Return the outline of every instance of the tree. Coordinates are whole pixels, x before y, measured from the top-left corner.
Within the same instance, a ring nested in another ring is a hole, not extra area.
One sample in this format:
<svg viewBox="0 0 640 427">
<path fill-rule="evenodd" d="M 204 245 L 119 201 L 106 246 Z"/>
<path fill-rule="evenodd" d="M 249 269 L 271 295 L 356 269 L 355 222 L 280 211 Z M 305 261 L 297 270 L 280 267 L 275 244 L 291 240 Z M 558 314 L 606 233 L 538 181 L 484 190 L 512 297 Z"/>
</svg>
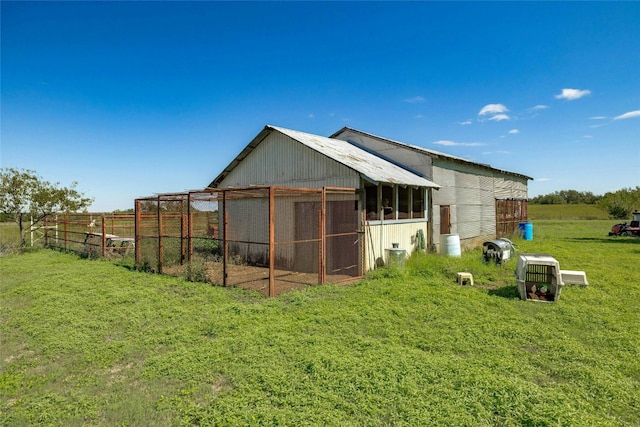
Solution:
<svg viewBox="0 0 640 427">
<path fill-rule="evenodd" d="M 69 187 L 61 187 L 59 183 L 53 184 L 36 175 L 35 171 L 3 167 L 0 171 L 0 211 L 13 217 L 19 227 L 21 239 L 21 247 L 26 246 L 26 230 L 24 225 L 26 216 L 31 216 L 34 224 L 41 224 L 47 216 L 61 211 L 73 212 L 85 209 L 93 202 L 93 198 L 88 198 L 76 190 L 77 183 L 73 182 Z"/>
<path fill-rule="evenodd" d="M 618 219 L 629 219 L 633 210 L 640 210 L 640 186 L 635 188 L 624 188 L 615 192 L 606 193 L 598 203 L 600 207 L 608 211 L 609 215 L 613 218 Z"/>
</svg>

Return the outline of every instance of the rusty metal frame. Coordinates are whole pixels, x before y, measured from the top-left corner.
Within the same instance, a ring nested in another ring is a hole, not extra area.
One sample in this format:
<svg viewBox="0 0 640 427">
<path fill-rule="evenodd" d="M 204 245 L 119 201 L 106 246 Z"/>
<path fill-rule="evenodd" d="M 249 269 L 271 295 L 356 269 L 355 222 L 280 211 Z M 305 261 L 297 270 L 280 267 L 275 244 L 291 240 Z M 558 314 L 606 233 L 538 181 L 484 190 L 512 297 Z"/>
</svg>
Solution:
<svg viewBox="0 0 640 427">
<path fill-rule="evenodd" d="M 314 194 L 320 196 L 320 208 L 318 212 L 318 237 L 308 241 L 318 241 L 318 284 L 327 283 L 327 237 L 339 237 L 353 234 L 361 246 L 365 241 L 360 229 L 362 225 L 360 215 L 356 215 L 356 228 L 351 232 L 339 233 L 327 236 L 326 221 L 327 193 L 337 193 L 354 194 L 357 210 L 360 202 L 356 189 L 340 187 L 308 188 L 301 188 L 278 186 L 254 186 L 242 188 L 210 188 L 179 193 L 165 193 L 135 200 L 135 232 L 136 268 L 142 268 L 143 239 L 157 239 L 157 272 L 163 273 L 164 260 L 164 237 L 178 238 L 174 235 L 168 236 L 163 219 L 170 214 L 163 211 L 162 202 L 180 202 L 180 213 L 176 212 L 180 217 L 180 264 L 191 263 L 194 259 L 194 224 L 192 204 L 198 201 L 214 201 L 219 203 L 218 212 L 222 234 L 216 238 L 220 244 L 222 259 L 222 286 L 229 286 L 229 212 L 226 205 L 230 200 L 268 197 L 268 266 L 269 270 L 268 289 L 268 296 L 273 297 L 277 294 L 275 269 L 276 247 L 283 244 L 302 243 L 307 240 L 276 241 L 276 200 L 280 197 L 300 196 L 306 194 Z M 144 224 L 146 220 L 143 208 L 144 201 L 156 203 L 155 210 L 148 219 L 156 222 L 157 236 L 146 235 Z M 359 248 L 357 275 L 344 280 L 354 280 L 362 277 L 364 266 L 362 261 L 366 248 Z M 234 240 L 235 243 L 263 243 L 250 241 L 242 242 Z"/>
</svg>

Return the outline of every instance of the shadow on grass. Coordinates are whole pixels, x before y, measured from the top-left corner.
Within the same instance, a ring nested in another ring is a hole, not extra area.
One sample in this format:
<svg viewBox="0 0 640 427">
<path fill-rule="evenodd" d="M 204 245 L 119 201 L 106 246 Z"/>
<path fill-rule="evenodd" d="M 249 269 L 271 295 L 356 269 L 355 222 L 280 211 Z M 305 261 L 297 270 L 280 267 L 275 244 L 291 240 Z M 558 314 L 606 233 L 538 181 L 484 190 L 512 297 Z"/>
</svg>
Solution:
<svg viewBox="0 0 640 427">
<path fill-rule="evenodd" d="M 580 238 L 567 238 L 562 240 L 568 241 L 577 242 L 586 242 L 609 243 L 614 243 L 633 244 L 640 245 L 640 238 L 636 237 L 620 237 L 610 236 L 612 237 L 594 238 L 586 238 L 588 237 Z"/>
<path fill-rule="evenodd" d="M 509 286 L 504 286 L 489 290 L 488 294 L 492 296 L 496 296 L 509 299 L 520 299 L 516 285 L 511 285 Z"/>
</svg>

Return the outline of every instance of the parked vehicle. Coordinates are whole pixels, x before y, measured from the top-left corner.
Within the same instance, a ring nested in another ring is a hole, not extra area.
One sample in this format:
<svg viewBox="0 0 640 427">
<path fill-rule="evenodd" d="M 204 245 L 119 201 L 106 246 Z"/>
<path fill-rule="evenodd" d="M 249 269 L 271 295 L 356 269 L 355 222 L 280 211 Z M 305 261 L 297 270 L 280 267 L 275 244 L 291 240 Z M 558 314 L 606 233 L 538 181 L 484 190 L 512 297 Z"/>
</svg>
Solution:
<svg viewBox="0 0 640 427">
<path fill-rule="evenodd" d="M 617 224 L 614 225 L 609 233 L 609 236 L 640 236 L 640 225 L 639 221 L 631 221 L 628 225 L 626 222 Z"/>
</svg>

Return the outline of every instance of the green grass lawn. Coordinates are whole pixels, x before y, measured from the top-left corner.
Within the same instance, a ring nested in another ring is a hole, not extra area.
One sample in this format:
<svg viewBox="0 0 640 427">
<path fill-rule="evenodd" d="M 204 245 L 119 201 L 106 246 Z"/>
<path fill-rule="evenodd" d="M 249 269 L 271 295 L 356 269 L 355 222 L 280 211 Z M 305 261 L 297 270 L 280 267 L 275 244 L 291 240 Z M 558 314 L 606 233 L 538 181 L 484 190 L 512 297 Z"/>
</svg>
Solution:
<svg viewBox="0 0 640 427">
<path fill-rule="evenodd" d="M 605 220 L 609 218 L 608 212 L 600 208 L 596 205 L 584 204 L 570 204 L 548 205 L 542 205 L 528 204 L 528 218 L 532 220 Z"/>
<path fill-rule="evenodd" d="M 357 284 L 320 286 L 270 299 L 238 289 L 225 289 L 179 279 L 130 271 L 127 265 L 44 250 L 0 258 L 1 345 L 0 366 L 0 425 L 293 425 L 592 426 L 640 426 L 640 275 L 637 268 L 640 251 L 640 238 L 607 236 L 611 221 L 534 221 L 534 241 L 516 241 L 521 252 L 546 252 L 558 258 L 562 269 L 585 270 L 590 283 L 588 287 L 565 286 L 557 303 L 519 301 L 513 276 L 514 261 L 501 268 L 481 263 L 481 250 L 464 253 L 460 259 L 429 255 L 412 257 L 403 270 L 381 268 Z M 476 286 L 457 286 L 455 272 L 472 271 Z"/>
</svg>

